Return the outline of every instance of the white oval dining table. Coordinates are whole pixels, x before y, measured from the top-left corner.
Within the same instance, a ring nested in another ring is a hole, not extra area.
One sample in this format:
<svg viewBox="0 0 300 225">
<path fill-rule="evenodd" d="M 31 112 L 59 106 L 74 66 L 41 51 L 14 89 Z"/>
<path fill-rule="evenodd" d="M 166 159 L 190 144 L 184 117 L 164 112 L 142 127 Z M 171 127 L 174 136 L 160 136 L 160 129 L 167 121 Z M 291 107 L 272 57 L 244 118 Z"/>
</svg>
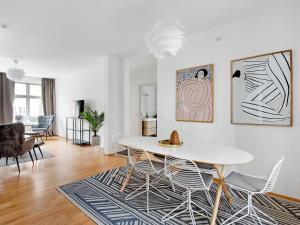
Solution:
<svg viewBox="0 0 300 225">
<path fill-rule="evenodd" d="M 224 146 L 219 144 L 214 143 L 208 140 L 195 140 L 192 142 L 184 142 L 182 146 L 175 148 L 163 147 L 159 145 L 159 140 L 162 140 L 162 138 L 152 137 L 144 137 L 141 136 L 137 137 L 130 137 L 121 139 L 117 142 L 121 145 L 127 148 L 133 148 L 146 150 L 147 152 L 152 153 L 163 155 L 167 155 L 178 158 L 191 160 L 195 161 L 209 164 L 213 165 L 217 172 L 219 178 L 219 182 L 215 201 L 211 219 L 210 224 L 215 225 L 219 206 L 222 188 L 224 192 L 228 201 L 231 202 L 231 197 L 227 187 L 224 182 L 224 167 L 232 165 L 236 165 L 243 164 L 247 163 L 253 160 L 253 156 L 249 153 L 240 149 L 233 147 Z M 132 173 L 132 169 L 129 171 L 120 191 L 123 192 L 130 179 Z"/>
</svg>

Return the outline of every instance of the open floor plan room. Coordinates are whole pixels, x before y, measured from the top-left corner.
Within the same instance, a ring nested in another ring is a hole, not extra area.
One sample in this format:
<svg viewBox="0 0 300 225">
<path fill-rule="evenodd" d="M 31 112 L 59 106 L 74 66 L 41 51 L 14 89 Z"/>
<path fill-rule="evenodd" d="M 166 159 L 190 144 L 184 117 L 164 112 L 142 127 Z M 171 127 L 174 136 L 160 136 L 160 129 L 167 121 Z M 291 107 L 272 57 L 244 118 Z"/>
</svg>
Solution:
<svg viewBox="0 0 300 225">
<path fill-rule="evenodd" d="M 112 225 L 184 225 L 188 224 L 231 225 L 300 225 L 300 150 L 299 78 L 300 0 L 209 0 L 95 0 L 85 1 L 63 0 L 0 0 L 0 225 L 58 225 L 89 224 Z"/>
</svg>

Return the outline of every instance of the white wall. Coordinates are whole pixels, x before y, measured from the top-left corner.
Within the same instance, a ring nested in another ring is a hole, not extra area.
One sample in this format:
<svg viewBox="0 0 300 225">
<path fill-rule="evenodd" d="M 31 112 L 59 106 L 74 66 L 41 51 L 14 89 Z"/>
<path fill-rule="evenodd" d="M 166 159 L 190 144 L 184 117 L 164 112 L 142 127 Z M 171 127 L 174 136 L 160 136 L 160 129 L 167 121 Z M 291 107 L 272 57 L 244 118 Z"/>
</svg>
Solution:
<svg viewBox="0 0 300 225">
<path fill-rule="evenodd" d="M 56 98 L 57 104 L 56 113 L 57 135 L 65 137 L 66 121 L 66 116 L 73 116 L 75 108 L 74 101 L 81 99 L 85 100 L 85 105 L 90 106 L 91 108 L 101 112 L 105 110 L 105 90 L 106 86 L 104 82 L 105 78 L 104 65 L 105 67 L 104 60 L 103 60 L 91 67 L 85 68 L 77 72 L 67 76 L 61 76 L 56 79 Z M 99 134 L 101 136 L 101 146 L 104 147 L 104 130 L 105 129 L 101 128 Z"/>
<path fill-rule="evenodd" d="M 37 77 L 26 76 L 24 77 L 20 80 L 18 82 L 30 83 L 35 84 L 40 84 L 42 83 L 42 79 Z"/>
<path fill-rule="evenodd" d="M 137 136 L 142 134 L 141 121 L 141 100 L 140 91 L 141 85 L 152 84 L 156 84 L 156 75 L 157 69 L 155 64 L 151 64 L 151 65 L 137 69 L 131 71 L 130 76 L 130 98 L 129 103 L 130 107 L 129 112 L 129 136 Z"/>
<path fill-rule="evenodd" d="M 105 70 L 106 77 L 105 86 L 107 87 L 105 95 L 106 120 L 105 125 L 105 142 L 104 153 L 109 154 L 122 150 L 122 149 L 117 143 L 120 138 L 124 137 L 124 78 L 127 73 L 126 59 L 124 57 L 116 56 L 105 56 L 106 63 Z"/>
<path fill-rule="evenodd" d="M 286 159 L 283 165 L 281 173 L 274 192 L 300 198 L 300 178 L 299 174 L 300 168 L 300 107 L 299 103 L 300 93 L 298 76 L 299 72 L 300 32 L 299 27 L 300 15 L 298 11 L 299 7 L 294 7 L 271 12 L 267 11 L 252 18 L 245 18 L 230 24 L 222 25 L 188 37 L 187 41 L 179 55 L 158 62 L 158 132 L 160 136 L 169 136 L 171 129 L 177 129 L 184 140 L 194 140 L 200 137 L 212 137 L 222 141 L 223 143 L 235 146 L 250 152 L 254 155 L 255 160 L 239 169 L 258 175 L 265 175 L 272 166 L 278 155 L 284 155 Z M 284 49 L 293 49 L 294 75 L 294 127 L 249 126 L 245 125 L 230 125 L 230 60 Z M 211 124 L 203 123 L 175 122 L 175 73 L 176 69 L 205 64 L 215 63 L 215 122 Z M 221 41 L 216 42 L 216 37 L 221 37 Z"/>
<path fill-rule="evenodd" d="M 85 105 L 100 112 L 105 111 L 105 119 L 103 128 L 101 128 L 99 133 L 101 137 L 101 145 L 104 149 L 104 153 L 110 154 L 120 150 L 120 146 L 116 142 L 124 136 L 124 79 L 126 72 L 126 58 L 119 56 L 106 56 L 93 66 L 85 68 L 71 75 L 59 77 L 56 80 L 57 118 L 57 134 L 60 136 L 65 136 L 66 124 L 66 117 L 74 115 L 74 100 L 82 99 L 85 100 Z"/>
</svg>

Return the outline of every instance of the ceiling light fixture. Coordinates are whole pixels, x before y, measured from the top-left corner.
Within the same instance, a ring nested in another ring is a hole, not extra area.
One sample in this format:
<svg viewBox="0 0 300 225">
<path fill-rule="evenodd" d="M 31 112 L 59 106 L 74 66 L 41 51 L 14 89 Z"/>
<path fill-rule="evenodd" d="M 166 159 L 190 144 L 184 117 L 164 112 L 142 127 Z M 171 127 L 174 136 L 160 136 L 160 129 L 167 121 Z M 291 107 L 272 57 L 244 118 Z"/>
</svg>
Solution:
<svg viewBox="0 0 300 225">
<path fill-rule="evenodd" d="M 146 36 L 146 42 L 150 52 L 158 59 L 162 59 L 168 56 L 176 56 L 177 53 L 179 49 L 181 49 L 183 44 L 185 40 L 185 34 L 182 30 L 183 27 L 179 21 L 169 21 L 165 22 L 159 22 L 154 28 L 150 34 Z"/>
<path fill-rule="evenodd" d="M 13 81 L 20 81 L 23 77 L 24 79 L 25 73 L 23 69 L 21 69 L 17 68 L 18 60 L 14 59 L 15 67 L 13 68 L 8 68 L 6 72 L 6 74 L 7 78 Z"/>
</svg>

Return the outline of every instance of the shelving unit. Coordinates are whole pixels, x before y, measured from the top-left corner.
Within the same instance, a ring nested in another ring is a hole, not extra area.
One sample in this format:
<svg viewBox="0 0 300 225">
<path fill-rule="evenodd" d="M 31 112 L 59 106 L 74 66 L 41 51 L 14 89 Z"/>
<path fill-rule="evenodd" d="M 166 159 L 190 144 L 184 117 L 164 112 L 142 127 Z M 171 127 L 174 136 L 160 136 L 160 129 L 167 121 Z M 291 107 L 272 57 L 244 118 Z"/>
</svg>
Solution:
<svg viewBox="0 0 300 225">
<path fill-rule="evenodd" d="M 90 143 L 90 125 L 85 119 L 76 117 L 66 117 L 66 142 L 67 142 L 71 140 L 73 144 L 84 145 L 89 145 Z M 72 131 L 72 138 L 69 138 L 70 131 Z M 88 137 L 88 141 L 87 138 L 85 140 L 85 133 Z"/>
</svg>

